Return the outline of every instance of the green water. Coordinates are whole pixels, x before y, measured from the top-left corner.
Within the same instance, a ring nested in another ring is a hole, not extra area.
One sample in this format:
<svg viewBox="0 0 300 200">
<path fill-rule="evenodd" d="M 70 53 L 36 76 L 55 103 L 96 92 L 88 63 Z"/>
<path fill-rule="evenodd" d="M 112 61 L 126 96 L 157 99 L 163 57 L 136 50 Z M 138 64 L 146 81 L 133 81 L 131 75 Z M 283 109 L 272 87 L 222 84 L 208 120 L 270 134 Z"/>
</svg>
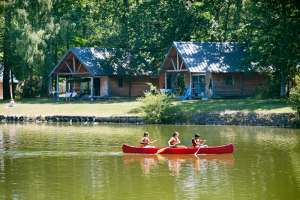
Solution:
<svg viewBox="0 0 300 200">
<path fill-rule="evenodd" d="M 0 123 L 0 199 L 125 199 L 299 199 L 300 193 L 300 130 L 264 127 L 234 126 L 190 126 L 156 125 L 100 124 L 96 126 L 72 123 L 72 125 L 64 123 L 40 124 L 31 123 L 21 124 L 10 124 Z M 221 155 L 202 155 L 197 157 L 192 155 L 128 155 L 122 153 L 122 144 L 137 145 L 144 131 L 149 131 L 151 141 L 159 137 L 159 142 L 154 146 L 166 146 L 168 140 L 174 131 L 178 131 L 183 145 L 190 146 L 190 140 L 194 133 L 199 133 L 201 139 L 206 139 L 209 146 L 224 145 L 232 142 L 236 148 L 233 154 Z"/>
</svg>

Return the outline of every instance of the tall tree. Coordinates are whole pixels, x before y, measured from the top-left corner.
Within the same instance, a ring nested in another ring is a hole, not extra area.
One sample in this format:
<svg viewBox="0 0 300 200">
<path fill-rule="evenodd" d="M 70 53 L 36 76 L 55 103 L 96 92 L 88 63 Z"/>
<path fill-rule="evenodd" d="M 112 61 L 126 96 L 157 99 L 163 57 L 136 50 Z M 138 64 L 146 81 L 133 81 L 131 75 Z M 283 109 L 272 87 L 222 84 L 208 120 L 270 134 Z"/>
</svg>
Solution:
<svg viewBox="0 0 300 200">
<path fill-rule="evenodd" d="M 247 30 L 249 31 L 248 38 L 248 51 L 250 54 L 250 58 L 245 61 L 245 64 L 251 65 L 251 63 L 255 63 L 255 68 L 262 72 L 272 74 L 279 73 L 281 78 L 281 85 L 280 96 L 284 98 L 286 91 L 286 83 L 287 73 L 295 72 L 294 70 L 299 59 L 300 52 L 299 45 L 299 28 L 300 24 L 299 5 L 296 1 L 290 0 L 284 0 L 272 2 L 255 0 L 248 3 L 249 13 Z"/>
<path fill-rule="evenodd" d="M 12 2 L 9 1 L 4 4 L 4 12 L 5 24 L 3 34 L 3 46 L 2 44 L 3 50 L 3 99 L 10 99 L 11 97 L 9 81 L 10 79 L 10 70 L 12 66 L 12 62 L 11 55 L 12 54 L 11 49 L 11 45 L 10 36 L 12 25 L 12 21 L 11 16 L 13 7 Z"/>
</svg>

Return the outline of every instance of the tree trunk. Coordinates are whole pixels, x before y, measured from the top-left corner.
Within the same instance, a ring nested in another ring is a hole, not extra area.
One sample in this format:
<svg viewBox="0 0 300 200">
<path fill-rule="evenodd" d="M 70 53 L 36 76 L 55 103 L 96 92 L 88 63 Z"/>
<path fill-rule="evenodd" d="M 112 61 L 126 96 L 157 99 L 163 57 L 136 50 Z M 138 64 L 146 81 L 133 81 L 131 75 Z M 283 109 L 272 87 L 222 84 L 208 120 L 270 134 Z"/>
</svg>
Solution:
<svg viewBox="0 0 300 200">
<path fill-rule="evenodd" d="M 11 98 L 10 89 L 9 80 L 10 76 L 9 75 L 9 71 L 8 62 L 6 61 L 4 61 L 3 79 L 3 99 L 6 100 L 10 99 Z M 6 57 L 5 55 L 5 51 L 4 53 L 4 57 Z"/>
<path fill-rule="evenodd" d="M 4 67 L 3 72 L 3 99 L 6 100 L 7 100 L 11 98 L 9 81 L 10 77 L 9 70 L 10 70 L 11 60 L 11 46 L 9 34 L 10 29 L 11 25 L 11 12 L 9 7 L 6 11 L 5 9 L 5 28 L 3 40 L 3 63 Z"/>
<path fill-rule="evenodd" d="M 88 31 L 87 20 L 85 24 L 84 22 L 83 29 L 83 35 L 86 40 L 87 38 L 87 33 Z M 90 14 L 91 5 L 90 4 L 86 4 L 86 11 L 85 14 L 86 12 L 85 17 L 86 19 Z"/>
<path fill-rule="evenodd" d="M 67 36 L 66 40 L 67 38 L 67 43 L 66 46 L 68 51 L 69 49 L 69 32 L 67 32 L 66 38 Z"/>
<path fill-rule="evenodd" d="M 286 51 L 287 45 L 286 47 L 286 42 L 284 42 L 286 38 L 286 34 L 285 30 L 286 26 L 286 4 L 285 0 L 282 0 L 282 34 L 282 38 L 283 44 L 281 51 L 282 60 L 281 73 L 281 86 L 280 97 L 284 98 L 285 97 L 286 89 L 286 79 L 287 63 L 285 56 L 286 58 Z"/>
<path fill-rule="evenodd" d="M 215 20 L 219 25 L 219 21 L 221 6 L 221 0 L 218 0 L 218 4 L 216 9 L 216 13 Z M 214 35 L 211 35 L 211 42 L 214 42 L 215 40 L 215 39 Z"/>
<path fill-rule="evenodd" d="M 287 60 L 283 59 L 283 63 L 281 69 L 282 70 L 281 73 L 281 88 L 280 97 L 284 98 L 285 97 L 286 87 L 286 61 Z"/>
<path fill-rule="evenodd" d="M 15 99 L 14 87 L 13 74 L 12 69 L 11 71 L 11 78 L 12 92 L 12 98 Z"/>
<path fill-rule="evenodd" d="M 238 27 L 241 21 L 241 13 L 243 5 L 242 4 L 242 0 L 237 0 L 235 5 L 237 10 L 236 10 L 233 24 L 236 29 L 238 29 Z M 238 42 L 238 34 L 234 33 L 233 32 L 232 37 L 234 40 L 234 41 Z"/>
<path fill-rule="evenodd" d="M 224 38 L 224 42 L 228 41 L 227 40 L 227 36 L 228 24 L 229 14 L 230 2 L 228 2 L 227 5 L 226 16 L 225 23 Z"/>
<path fill-rule="evenodd" d="M 55 50 L 54 55 L 54 64 L 55 66 L 58 62 L 58 55 L 57 57 L 58 47 L 57 49 L 58 45 L 57 42 L 57 38 L 55 38 L 55 43 L 54 47 L 55 45 L 54 52 Z"/>
<path fill-rule="evenodd" d="M 123 0 L 123 5 L 124 3 L 125 10 L 123 14 L 124 30 L 124 36 L 125 40 L 123 44 L 122 43 L 123 48 L 128 48 L 128 16 L 127 18 L 126 14 L 128 11 L 128 6 L 129 8 L 128 1 L 129 0 Z"/>
</svg>

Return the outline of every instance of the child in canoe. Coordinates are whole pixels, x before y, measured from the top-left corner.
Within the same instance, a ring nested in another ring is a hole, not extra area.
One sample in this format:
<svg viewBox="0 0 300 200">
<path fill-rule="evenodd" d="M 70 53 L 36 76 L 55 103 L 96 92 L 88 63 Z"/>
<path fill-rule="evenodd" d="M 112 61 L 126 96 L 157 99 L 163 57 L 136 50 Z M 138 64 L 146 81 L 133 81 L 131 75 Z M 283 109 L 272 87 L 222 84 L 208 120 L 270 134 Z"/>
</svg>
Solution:
<svg viewBox="0 0 300 200">
<path fill-rule="evenodd" d="M 173 135 L 173 136 L 168 142 L 168 143 L 171 148 L 177 148 L 178 146 L 179 143 L 180 145 L 180 140 L 178 139 L 179 133 L 178 132 L 174 132 Z"/>
<path fill-rule="evenodd" d="M 149 134 L 150 133 L 146 132 L 144 134 L 144 138 L 143 136 L 140 142 L 140 146 L 143 147 L 149 147 L 149 145 L 154 143 L 158 141 L 158 139 L 152 142 L 150 142 L 149 138 L 148 140 Z"/>
<path fill-rule="evenodd" d="M 199 137 L 200 137 L 198 133 L 196 133 L 195 136 L 195 138 L 192 138 L 192 146 L 195 148 L 200 148 L 198 147 L 202 148 L 206 148 L 208 146 L 206 145 L 201 144 L 203 141 L 203 143 L 207 141 L 205 140 L 200 140 Z"/>
</svg>

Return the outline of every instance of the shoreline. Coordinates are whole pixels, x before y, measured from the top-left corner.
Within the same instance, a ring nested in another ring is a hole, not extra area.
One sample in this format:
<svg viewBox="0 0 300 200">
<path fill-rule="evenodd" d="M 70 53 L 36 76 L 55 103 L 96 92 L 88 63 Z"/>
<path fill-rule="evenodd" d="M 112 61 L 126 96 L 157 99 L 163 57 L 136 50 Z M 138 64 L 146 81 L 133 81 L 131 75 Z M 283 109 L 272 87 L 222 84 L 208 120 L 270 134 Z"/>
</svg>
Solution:
<svg viewBox="0 0 300 200">
<path fill-rule="evenodd" d="M 273 126 L 291 128 L 297 128 L 298 124 L 295 113 L 250 113 L 237 112 L 233 113 L 180 113 L 173 123 L 168 124 L 183 125 L 232 125 L 255 126 Z M 0 115 L 0 122 L 15 122 L 13 121 L 33 122 L 39 123 L 40 122 L 80 122 L 89 123 L 87 122 L 96 123 L 124 123 L 143 124 L 147 124 L 147 119 L 143 117 L 133 116 L 118 116 L 110 117 L 88 116 L 77 116 L 55 115 L 50 116 L 44 115 L 29 116 L 25 115 Z"/>
</svg>

